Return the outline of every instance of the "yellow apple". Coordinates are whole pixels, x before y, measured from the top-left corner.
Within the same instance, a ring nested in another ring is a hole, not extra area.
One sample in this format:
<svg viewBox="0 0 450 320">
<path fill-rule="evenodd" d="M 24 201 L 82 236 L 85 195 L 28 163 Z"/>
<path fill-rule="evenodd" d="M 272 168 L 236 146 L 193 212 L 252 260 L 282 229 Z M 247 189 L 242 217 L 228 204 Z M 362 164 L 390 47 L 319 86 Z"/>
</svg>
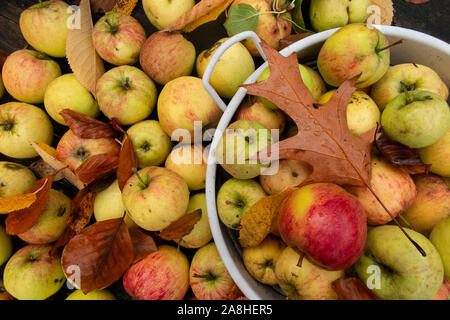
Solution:
<svg viewBox="0 0 450 320">
<path fill-rule="evenodd" d="M 173 23 L 181 16 L 195 5 L 195 0 L 173 0 L 169 1 L 161 0 L 143 0 L 142 4 L 146 15 L 149 20 L 153 26 L 160 30 L 165 28 L 169 26 Z"/>
<path fill-rule="evenodd" d="M 432 172 L 445 177 L 450 177 L 450 128 L 445 135 L 439 140 L 433 144 L 427 147 L 418 150 L 420 157 L 425 164 L 429 164 L 431 165 L 429 169 Z"/>
<path fill-rule="evenodd" d="M 79 289 L 71 293 L 66 299 L 67 300 L 116 300 L 116 299 L 113 294 L 109 291 L 105 289 L 92 291 L 87 294 L 85 294 Z"/>
<path fill-rule="evenodd" d="M 261 185 L 266 193 L 273 195 L 279 193 L 290 187 L 295 187 L 299 185 L 311 174 L 312 170 L 310 166 L 306 163 L 302 161 L 294 160 L 286 160 L 284 159 L 279 161 L 279 166 L 278 170 L 275 174 L 271 175 L 260 175 L 259 178 Z"/>
<path fill-rule="evenodd" d="M 5 161 L 0 161 L 0 197 L 7 197 L 15 195 L 23 194 L 33 186 L 36 182 L 36 178 L 33 172 L 29 169 L 21 164 Z"/>
</svg>

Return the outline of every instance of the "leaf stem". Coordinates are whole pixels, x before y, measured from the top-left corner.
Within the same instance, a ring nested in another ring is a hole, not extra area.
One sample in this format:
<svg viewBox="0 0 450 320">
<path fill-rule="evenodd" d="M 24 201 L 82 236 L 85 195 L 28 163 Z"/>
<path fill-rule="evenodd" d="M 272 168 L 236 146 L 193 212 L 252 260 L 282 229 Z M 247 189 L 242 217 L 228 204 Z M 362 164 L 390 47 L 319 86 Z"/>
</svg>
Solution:
<svg viewBox="0 0 450 320">
<path fill-rule="evenodd" d="M 375 50 L 377 54 L 378 53 L 381 52 L 390 48 L 397 45 L 402 43 L 403 41 L 403 39 L 401 39 L 385 47 L 378 49 Z"/>
<path fill-rule="evenodd" d="M 296 28 L 308 33 L 313 34 L 317 33 L 313 31 L 305 28 L 299 25 L 291 19 L 285 16 L 281 17 L 281 19 L 282 19 L 289 22 L 293 24 Z"/>
</svg>

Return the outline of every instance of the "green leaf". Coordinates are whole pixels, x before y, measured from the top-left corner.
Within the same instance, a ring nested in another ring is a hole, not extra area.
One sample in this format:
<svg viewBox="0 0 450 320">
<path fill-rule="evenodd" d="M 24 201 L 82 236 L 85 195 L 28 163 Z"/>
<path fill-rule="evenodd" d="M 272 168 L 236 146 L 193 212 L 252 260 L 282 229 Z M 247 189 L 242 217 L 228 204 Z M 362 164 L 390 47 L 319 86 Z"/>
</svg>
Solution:
<svg viewBox="0 0 450 320">
<path fill-rule="evenodd" d="M 255 8 L 248 4 L 241 3 L 231 7 L 226 20 L 224 24 L 225 29 L 227 30 L 228 34 L 232 36 L 241 32 L 246 31 L 254 31 L 258 23 L 258 19 L 259 13 Z"/>
</svg>

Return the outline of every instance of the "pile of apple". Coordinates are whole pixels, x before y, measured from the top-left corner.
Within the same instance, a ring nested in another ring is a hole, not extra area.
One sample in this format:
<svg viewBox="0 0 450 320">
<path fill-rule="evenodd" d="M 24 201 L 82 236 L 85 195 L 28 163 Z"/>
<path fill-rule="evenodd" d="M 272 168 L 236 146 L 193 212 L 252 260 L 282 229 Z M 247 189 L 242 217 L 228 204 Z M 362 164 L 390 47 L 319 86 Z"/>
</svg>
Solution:
<svg viewBox="0 0 450 320">
<path fill-rule="evenodd" d="M 448 89 L 435 71 L 426 66 L 412 63 L 390 66 L 389 44 L 382 33 L 361 23 L 343 26 L 325 41 L 317 57 L 318 72 L 299 63 L 302 80 L 321 105 L 327 102 L 344 81 L 359 76 L 356 84 L 357 88 L 347 106 L 347 125 L 351 133 L 358 136 L 372 130 L 381 122 L 385 135 L 396 142 L 417 151 L 424 163 L 429 165 L 430 174 L 410 175 L 400 167 L 390 163 L 374 148 L 372 157 L 370 186 L 380 200 L 367 187 L 341 186 L 331 183 L 303 184 L 311 173 L 312 167 L 304 162 L 290 159 L 280 160 L 279 169 L 275 174 L 265 175 L 263 169 L 269 165 L 263 162 L 251 162 L 255 155 L 273 143 L 270 134 L 248 134 L 248 129 L 277 129 L 282 132 L 281 140 L 294 136 L 298 129 L 275 104 L 261 97 L 247 96 L 216 148 L 216 158 L 224 161 L 220 166 L 231 175 L 220 187 L 217 196 L 218 214 L 223 224 L 234 230 L 240 230 L 242 217 L 259 201 L 269 195 L 277 195 L 291 187 L 295 189 L 281 204 L 269 235 L 257 246 L 243 248 L 243 261 L 248 271 L 257 281 L 269 285 L 279 285 L 289 299 L 334 299 L 338 297 L 332 285 L 336 279 L 357 276 L 379 299 L 413 299 L 448 298 L 450 273 L 450 191 L 449 187 L 450 167 L 450 110 L 447 103 Z M 422 255 L 393 222 L 387 210 L 401 221 L 407 233 L 427 253 Z M 227 162 L 222 159 L 236 159 L 241 154 L 245 155 L 243 163 Z M 270 74 L 269 67 L 261 73 L 258 82 L 267 79 Z M 227 144 L 242 138 L 246 144 Z M 306 118 L 303 125 L 309 125 Z"/>
</svg>

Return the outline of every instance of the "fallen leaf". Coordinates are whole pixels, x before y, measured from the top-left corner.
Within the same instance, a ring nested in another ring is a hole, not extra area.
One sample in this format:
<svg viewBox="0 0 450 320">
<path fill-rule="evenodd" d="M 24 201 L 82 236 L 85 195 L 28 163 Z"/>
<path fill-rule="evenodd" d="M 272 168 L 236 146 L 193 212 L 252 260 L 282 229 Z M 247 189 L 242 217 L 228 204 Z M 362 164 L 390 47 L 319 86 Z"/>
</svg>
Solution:
<svg viewBox="0 0 450 320">
<path fill-rule="evenodd" d="M 198 209 L 186 215 L 173 222 L 167 227 L 157 234 L 158 236 L 167 241 L 179 239 L 186 235 L 190 233 L 196 223 L 200 220 L 202 213 L 202 209 Z"/>
<path fill-rule="evenodd" d="M 338 279 L 332 282 L 332 286 L 334 290 L 338 296 L 338 300 L 377 300 L 377 298 L 372 292 L 360 279 L 352 277 L 353 278 Z"/>
<path fill-rule="evenodd" d="M 99 154 L 88 157 L 75 171 L 76 176 L 84 183 L 90 183 L 100 176 L 109 172 L 113 170 L 118 167 L 119 161 L 119 156 L 114 153 L 106 153 L 102 154 Z"/>
<path fill-rule="evenodd" d="M 117 172 L 118 185 L 120 190 L 124 190 L 123 189 L 127 181 L 133 174 L 133 170 L 137 168 L 138 164 L 136 156 L 134 147 L 131 139 L 127 135 L 123 141 L 119 157 L 119 160 Z"/>
<path fill-rule="evenodd" d="M 115 0 L 115 3 L 113 7 L 110 11 L 111 12 L 117 12 L 122 13 L 130 16 L 136 6 L 138 1 L 139 0 Z"/>
<path fill-rule="evenodd" d="M 377 128 L 375 140 L 375 144 L 377 148 L 385 159 L 393 165 L 399 168 L 403 171 L 409 174 L 416 174 L 427 173 L 430 166 L 423 163 L 420 157 L 417 152 L 413 149 L 406 146 L 396 141 L 391 140 L 387 138 L 383 133 L 381 125 L 380 124 Z"/>
<path fill-rule="evenodd" d="M 69 64 L 77 80 L 95 96 L 96 85 L 97 81 L 105 71 L 103 62 L 94 48 L 92 36 L 93 24 L 89 0 L 81 0 L 79 6 L 80 28 L 74 28 L 69 30 L 66 42 L 66 53 Z"/>
<path fill-rule="evenodd" d="M 57 156 L 56 155 L 56 149 L 45 143 L 40 141 L 35 141 L 34 143 L 41 149 L 48 154 L 53 157 Z"/>
<path fill-rule="evenodd" d="M 75 197 L 72 201 L 71 206 L 70 213 L 68 221 L 68 225 L 77 235 L 81 232 L 90 221 L 94 211 L 94 204 L 96 193 L 87 191 L 81 190 Z"/>
<path fill-rule="evenodd" d="M 140 228 L 135 227 L 129 229 L 129 233 L 133 244 L 134 252 L 134 258 L 133 263 L 144 258 L 148 255 L 158 250 L 157 246 L 154 240 L 151 236 L 144 233 Z"/>
<path fill-rule="evenodd" d="M 198 27 L 208 22 L 216 20 L 219 16 L 234 0 L 202 0 L 180 17 L 170 26 L 165 30 L 170 32 L 173 31 L 179 31 L 190 32 L 194 30 Z"/>
<path fill-rule="evenodd" d="M 63 251 L 62 260 L 62 268 L 70 279 L 74 265 L 79 269 L 79 286 L 83 293 L 87 294 L 92 291 L 104 288 L 119 280 L 122 275 L 130 266 L 134 258 L 134 253 L 133 246 L 128 229 L 122 218 L 97 222 L 89 226 L 80 234 L 72 238 Z"/>
<path fill-rule="evenodd" d="M 17 195 L 1 198 L 0 199 L 0 213 L 8 213 L 19 210 L 28 208 L 29 207 L 35 202 L 37 198 L 35 194 L 33 193 L 26 193 L 24 194 Z"/>
<path fill-rule="evenodd" d="M 68 109 L 63 109 L 60 113 L 66 123 L 76 136 L 83 139 L 92 139 L 107 138 L 114 137 L 116 134 L 113 128 L 107 124 L 101 121 L 95 119 L 84 114 Z"/>
<path fill-rule="evenodd" d="M 36 199 L 29 207 L 9 213 L 5 221 L 7 233 L 11 235 L 16 235 L 25 232 L 35 225 L 46 206 L 50 196 L 50 192 L 54 177 L 53 174 L 42 179 L 38 180 L 32 188 L 25 193 L 35 193 Z"/>
<path fill-rule="evenodd" d="M 294 189 L 290 188 L 278 194 L 264 197 L 254 204 L 244 215 L 241 220 L 241 228 L 239 232 L 239 240 L 242 247 L 256 247 L 262 242 L 271 231 L 273 222 L 277 215 L 279 207 L 286 197 L 294 191 Z"/>
<path fill-rule="evenodd" d="M 73 185 L 80 190 L 84 188 L 86 184 L 81 181 L 65 164 L 58 160 L 53 156 L 49 154 L 35 142 L 31 142 L 32 146 L 42 159 L 45 162 L 57 172 L 60 172 L 57 176 L 61 174 Z"/>
<path fill-rule="evenodd" d="M 54 244 L 51 250 L 50 251 L 50 255 L 53 256 L 57 255 L 57 249 L 65 246 L 76 234 L 70 227 L 66 227 L 65 231 L 63 233 Z"/>
<path fill-rule="evenodd" d="M 232 6 L 228 12 L 226 20 L 223 25 L 227 31 L 228 34 L 232 36 L 245 31 L 254 31 L 258 24 L 259 17 L 258 12 L 254 7 L 249 4 L 245 3 L 239 3 L 239 4 Z"/>
<path fill-rule="evenodd" d="M 122 128 L 117 119 L 118 118 L 112 118 L 109 124 L 115 131 L 124 134 L 126 134 L 125 130 Z"/>
<path fill-rule="evenodd" d="M 58 181 L 64 178 L 63 173 L 59 172 L 52 167 L 42 159 L 39 159 L 29 165 L 29 169 L 30 169 L 39 177 L 44 177 L 50 175 L 55 175 L 55 177 L 54 181 Z"/>
<path fill-rule="evenodd" d="M 279 41 L 279 50 L 281 50 L 298 41 L 312 35 L 312 33 L 303 32 L 305 33 L 293 34 L 292 34 L 284 38 Z"/>
</svg>

